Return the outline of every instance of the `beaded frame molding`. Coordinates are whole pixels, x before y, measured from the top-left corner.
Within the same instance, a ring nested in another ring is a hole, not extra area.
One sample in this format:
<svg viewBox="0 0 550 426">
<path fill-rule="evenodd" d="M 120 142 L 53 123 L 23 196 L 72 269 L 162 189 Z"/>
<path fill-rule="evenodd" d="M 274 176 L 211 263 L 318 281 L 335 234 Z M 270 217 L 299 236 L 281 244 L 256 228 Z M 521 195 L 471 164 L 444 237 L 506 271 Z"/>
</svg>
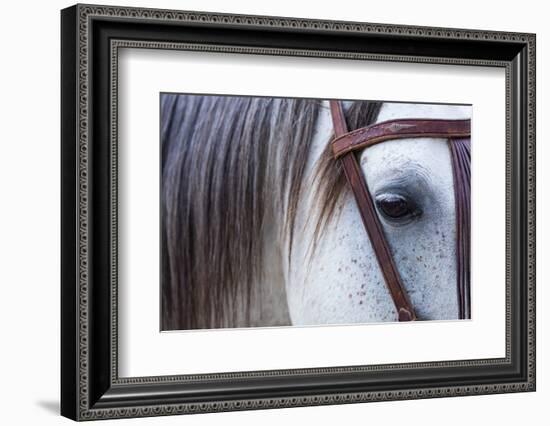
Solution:
<svg viewBox="0 0 550 426">
<path fill-rule="evenodd" d="M 271 408 L 528 391 L 535 391 L 535 34 L 518 33 L 255 16 L 88 5 L 76 5 L 61 11 L 62 87 L 62 169 L 61 414 L 75 420 L 86 420 Z M 245 54 L 302 56 L 362 60 L 486 66 L 506 69 L 506 357 L 500 358 L 418 363 L 352 366 L 194 375 L 118 378 L 117 272 L 117 175 L 118 53 L 120 48 L 183 50 Z"/>
</svg>

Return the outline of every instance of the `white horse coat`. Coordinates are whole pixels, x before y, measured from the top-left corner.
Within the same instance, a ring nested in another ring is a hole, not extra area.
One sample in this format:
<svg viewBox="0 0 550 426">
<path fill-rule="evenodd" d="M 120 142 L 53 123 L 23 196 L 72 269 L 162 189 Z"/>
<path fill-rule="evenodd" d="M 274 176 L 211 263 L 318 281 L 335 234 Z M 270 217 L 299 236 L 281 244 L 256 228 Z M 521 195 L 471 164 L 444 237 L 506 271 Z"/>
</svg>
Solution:
<svg viewBox="0 0 550 426">
<path fill-rule="evenodd" d="M 419 319 L 458 319 L 458 305 L 456 279 L 456 230 L 452 164 L 446 139 L 426 138 L 412 138 L 389 141 L 367 148 L 360 155 L 360 164 L 373 198 L 397 191 L 408 193 L 423 212 L 419 217 L 405 224 L 395 224 L 380 215 L 382 224 L 402 280 Z M 363 226 L 358 208 L 351 192 L 340 199 L 334 216 L 325 230 L 312 257 L 308 257 L 314 230 L 313 221 L 309 220 L 314 204 L 313 191 L 305 191 L 299 206 L 291 258 L 288 263 L 284 238 L 276 244 L 266 244 L 269 258 L 278 260 L 279 267 L 272 265 L 267 272 L 265 283 L 266 295 L 279 297 L 279 303 L 287 306 L 292 325 L 334 324 L 396 321 L 397 315 L 392 299 L 383 278 L 370 242 Z M 443 105 L 384 103 L 376 122 L 400 118 L 424 118 L 469 119 L 472 107 Z M 330 110 L 326 101 L 319 117 L 308 165 L 308 179 L 312 180 L 314 167 L 333 132 Z M 285 282 L 284 292 L 274 283 Z M 314 187 L 311 181 L 305 188 Z M 277 309 L 285 313 L 286 307 Z"/>
</svg>

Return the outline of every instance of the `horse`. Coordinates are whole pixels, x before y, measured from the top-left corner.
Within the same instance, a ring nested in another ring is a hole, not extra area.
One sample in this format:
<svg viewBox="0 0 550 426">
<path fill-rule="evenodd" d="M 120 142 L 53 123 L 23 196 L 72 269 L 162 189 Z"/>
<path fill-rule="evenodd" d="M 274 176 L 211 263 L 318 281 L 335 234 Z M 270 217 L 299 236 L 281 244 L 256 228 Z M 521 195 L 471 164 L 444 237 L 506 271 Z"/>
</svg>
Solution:
<svg viewBox="0 0 550 426">
<path fill-rule="evenodd" d="M 161 180 L 161 330 L 257 327 L 302 326 L 396 321 L 396 312 L 370 240 L 364 231 L 359 211 L 339 161 L 334 158 L 331 147 L 335 134 L 328 100 L 316 99 L 162 93 L 160 99 Z M 411 137 L 386 141 L 354 153 L 373 198 L 377 213 L 398 271 L 419 320 L 454 320 L 459 318 L 460 297 L 457 293 L 457 233 L 454 182 L 451 153 L 446 139 L 435 137 Z M 398 118 L 470 119 L 472 106 L 352 100 L 341 102 L 347 127 L 351 130 Z M 469 255 L 469 247 L 458 256 Z"/>
</svg>

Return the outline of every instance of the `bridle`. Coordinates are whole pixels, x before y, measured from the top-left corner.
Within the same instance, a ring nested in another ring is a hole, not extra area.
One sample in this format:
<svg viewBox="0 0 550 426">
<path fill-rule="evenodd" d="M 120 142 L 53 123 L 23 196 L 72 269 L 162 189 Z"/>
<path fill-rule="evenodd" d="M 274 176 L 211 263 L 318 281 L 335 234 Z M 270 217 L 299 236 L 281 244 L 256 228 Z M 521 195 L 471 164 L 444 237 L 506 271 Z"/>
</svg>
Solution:
<svg viewBox="0 0 550 426">
<path fill-rule="evenodd" d="M 398 139 L 426 137 L 447 139 L 451 154 L 455 200 L 457 241 L 456 246 L 457 256 L 457 293 L 460 319 L 470 318 L 470 120 L 426 119 L 399 119 L 382 122 L 348 132 L 347 126 L 341 102 L 336 100 L 330 100 L 330 106 L 335 136 L 332 142 L 333 157 L 341 162 L 347 181 L 353 192 L 362 220 L 398 314 L 398 321 L 415 321 L 417 317 L 395 263 L 374 203 L 354 152 L 385 141 Z"/>
</svg>

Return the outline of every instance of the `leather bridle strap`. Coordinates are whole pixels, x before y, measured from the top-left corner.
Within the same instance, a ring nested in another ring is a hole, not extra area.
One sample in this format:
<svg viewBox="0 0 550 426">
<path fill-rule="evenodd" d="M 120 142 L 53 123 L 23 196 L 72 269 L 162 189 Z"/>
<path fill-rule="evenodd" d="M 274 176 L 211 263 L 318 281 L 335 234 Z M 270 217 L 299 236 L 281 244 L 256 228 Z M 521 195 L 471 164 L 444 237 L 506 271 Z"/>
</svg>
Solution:
<svg viewBox="0 0 550 426">
<path fill-rule="evenodd" d="M 338 135 L 332 143 L 334 157 L 337 158 L 351 151 L 367 148 L 381 142 L 389 140 L 420 137 L 441 138 L 465 138 L 470 137 L 470 120 L 422 119 L 398 119 L 378 123 L 349 132 L 345 132 Z"/>
<path fill-rule="evenodd" d="M 347 180 L 355 197 L 363 223 L 369 237 L 386 283 L 398 313 L 398 321 L 411 321 L 416 319 L 416 315 L 402 283 L 387 242 L 370 193 L 356 158 L 350 149 L 339 156 Z M 333 143 L 343 136 L 347 134 L 347 126 L 341 105 L 339 101 L 330 101 L 330 105 L 336 139 Z"/>
<path fill-rule="evenodd" d="M 459 316 L 460 319 L 470 318 L 471 313 L 470 298 L 470 231 L 471 227 L 470 208 L 470 182 L 471 178 L 470 163 L 470 137 L 464 138 L 448 138 L 448 144 L 450 149 L 453 174 L 453 178 L 455 198 L 456 229 L 457 273 L 457 285 Z"/>
</svg>

